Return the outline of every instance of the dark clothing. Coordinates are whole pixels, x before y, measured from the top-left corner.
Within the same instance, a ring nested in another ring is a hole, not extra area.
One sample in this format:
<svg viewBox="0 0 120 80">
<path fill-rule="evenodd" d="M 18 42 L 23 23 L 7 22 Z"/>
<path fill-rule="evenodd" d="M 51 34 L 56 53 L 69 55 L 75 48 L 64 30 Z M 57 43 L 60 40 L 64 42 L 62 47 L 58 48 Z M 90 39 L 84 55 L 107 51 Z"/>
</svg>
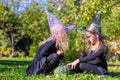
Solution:
<svg viewBox="0 0 120 80">
<path fill-rule="evenodd" d="M 48 72 L 52 71 L 53 68 L 57 67 L 58 63 L 59 64 L 61 58 L 62 60 L 63 56 L 58 56 L 56 47 L 55 46 L 56 42 L 55 44 L 55 41 L 51 41 L 53 40 L 47 42 L 43 45 L 41 45 L 39 49 L 31 63 L 29 65 L 26 71 L 26 73 L 27 75 L 40 74 L 40 73 L 45 74 L 50 73 Z"/>
<path fill-rule="evenodd" d="M 103 68 L 100 66 L 95 65 L 90 63 L 84 62 L 83 62 L 78 65 L 78 69 L 80 72 L 87 71 L 88 72 L 92 72 L 99 75 L 104 75 L 108 74 L 107 70 Z"/>
<path fill-rule="evenodd" d="M 97 50 L 99 51 L 91 51 L 89 55 L 84 55 L 84 57 L 80 58 L 79 57 L 80 62 L 77 66 L 77 68 L 83 71 L 85 71 L 90 72 L 90 71 L 100 75 L 107 74 L 108 71 L 107 70 L 106 53 L 108 51 L 106 49 L 108 48 L 104 45 L 106 44 L 101 45 L 101 47 Z"/>
</svg>

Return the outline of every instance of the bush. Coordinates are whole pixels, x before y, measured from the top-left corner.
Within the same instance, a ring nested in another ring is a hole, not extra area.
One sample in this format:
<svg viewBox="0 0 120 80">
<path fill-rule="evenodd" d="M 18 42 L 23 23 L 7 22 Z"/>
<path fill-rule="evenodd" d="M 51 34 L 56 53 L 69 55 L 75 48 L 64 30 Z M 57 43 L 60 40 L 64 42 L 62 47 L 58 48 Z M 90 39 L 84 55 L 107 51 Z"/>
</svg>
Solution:
<svg viewBox="0 0 120 80">
<path fill-rule="evenodd" d="M 5 56 L 9 57 L 11 53 L 12 49 L 10 48 L 8 48 L 0 47 L 0 56 Z"/>
<path fill-rule="evenodd" d="M 34 57 L 34 56 L 38 50 L 39 46 L 40 45 L 34 44 L 33 44 L 30 46 L 29 55 L 30 57 Z"/>
</svg>

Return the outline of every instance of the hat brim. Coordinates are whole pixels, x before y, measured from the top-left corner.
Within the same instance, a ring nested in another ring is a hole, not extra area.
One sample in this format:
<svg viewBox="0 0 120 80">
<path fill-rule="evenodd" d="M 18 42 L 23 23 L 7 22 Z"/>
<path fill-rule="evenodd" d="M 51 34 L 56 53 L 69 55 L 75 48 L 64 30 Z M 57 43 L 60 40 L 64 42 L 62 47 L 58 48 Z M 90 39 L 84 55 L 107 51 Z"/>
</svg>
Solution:
<svg viewBox="0 0 120 80">
<path fill-rule="evenodd" d="M 81 34 L 85 34 L 85 30 L 83 30 L 77 29 L 77 32 Z"/>
<path fill-rule="evenodd" d="M 105 40 L 109 40 L 110 38 L 107 36 L 103 34 L 99 34 L 101 38 Z M 89 31 L 87 30 L 79 30 L 78 28 L 77 32 L 81 34 L 85 34 L 85 31 Z M 90 30 L 89 32 L 91 32 Z"/>
<path fill-rule="evenodd" d="M 111 39 L 107 36 L 101 33 L 97 33 L 101 38 L 105 40 L 108 40 Z M 90 30 L 84 30 L 92 33 L 96 33 L 97 32 L 88 31 Z"/>
<path fill-rule="evenodd" d="M 71 25 L 65 28 L 69 29 L 68 30 L 68 32 L 69 32 L 75 28 L 75 25 Z"/>
<path fill-rule="evenodd" d="M 107 36 L 103 34 L 98 34 L 100 35 L 102 39 L 107 40 L 111 39 Z"/>
<path fill-rule="evenodd" d="M 69 32 L 75 28 L 75 25 L 71 25 L 62 29 L 56 33 L 52 34 L 49 38 L 52 38 L 56 36 L 61 30 L 65 29 L 69 30 L 67 31 Z"/>
</svg>

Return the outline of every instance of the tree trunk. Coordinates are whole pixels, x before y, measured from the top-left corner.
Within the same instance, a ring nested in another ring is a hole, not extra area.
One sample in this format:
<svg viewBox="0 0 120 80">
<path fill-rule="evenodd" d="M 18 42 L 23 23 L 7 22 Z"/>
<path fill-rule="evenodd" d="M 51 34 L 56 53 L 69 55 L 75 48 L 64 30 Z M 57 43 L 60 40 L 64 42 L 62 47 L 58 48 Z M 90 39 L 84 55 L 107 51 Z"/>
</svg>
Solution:
<svg viewBox="0 0 120 80">
<path fill-rule="evenodd" d="M 30 42 L 29 38 L 26 38 L 27 42 L 26 43 L 25 49 L 26 47 L 25 56 L 29 56 L 29 50 Z"/>
<path fill-rule="evenodd" d="M 26 46 L 25 56 L 29 56 L 29 52 L 31 43 L 32 43 L 32 39 L 29 37 L 27 37 L 26 40 L 27 41 L 26 44 L 25 48 Z"/>
<path fill-rule="evenodd" d="M 11 57 L 13 57 L 14 53 L 14 36 L 12 34 L 10 35 L 11 41 L 12 52 L 10 56 Z"/>
</svg>

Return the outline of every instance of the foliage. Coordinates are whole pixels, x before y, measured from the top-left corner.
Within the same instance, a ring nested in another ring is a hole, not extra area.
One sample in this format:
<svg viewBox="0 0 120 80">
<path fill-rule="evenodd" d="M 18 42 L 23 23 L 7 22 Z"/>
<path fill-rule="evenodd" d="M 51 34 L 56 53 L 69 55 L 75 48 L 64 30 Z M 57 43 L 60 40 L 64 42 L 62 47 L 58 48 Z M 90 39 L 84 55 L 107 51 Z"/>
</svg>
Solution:
<svg viewBox="0 0 120 80">
<path fill-rule="evenodd" d="M 10 46 L 10 41 L 11 40 L 7 39 L 7 35 L 1 30 L 0 31 L 0 48 L 1 46 L 4 47 L 10 47 L 11 45 Z"/>
<path fill-rule="evenodd" d="M 7 35 L 5 35 L 5 34 L 1 29 L 0 32 L 0 56 L 4 56 L 2 55 L 7 56 L 9 56 L 11 52 L 11 46 L 10 48 L 11 44 L 10 46 L 10 41 L 7 37 Z"/>
<path fill-rule="evenodd" d="M 120 10 L 119 12 L 120 8 L 120 5 L 115 5 L 117 6 L 112 8 L 112 12 L 109 16 L 104 18 L 102 22 L 103 24 L 103 32 L 107 34 L 106 35 L 110 37 L 111 40 L 115 40 L 115 42 L 118 38 L 119 40 L 119 35 L 117 34 L 120 34 L 120 27 L 119 29 L 120 22 L 119 24 L 120 18 Z"/>
<path fill-rule="evenodd" d="M 38 49 L 39 46 L 35 44 L 33 44 L 30 46 L 29 55 L 30 57 L 34 57 L 35 54 Z"/>
<path fill-rule="evenodd" d="M 114 0 L 80 0 L 79 4 L 76 0 L 72 0 L 70 1 L 66 0 L 64 1 L 66 2 L 61 4 L 65 6 L 58 6 L 54 4 L 54 3 L 50 5 L 49 11 L 50 11 L 65 24 L 67 25 L 70 24 L 76 24 L 76 28 L 79 29 L 85 29 L 87 25 L 91 22 L 92 18 L 96 13 L 97 11 L 101 11 L 102 15 L 101 13 L 101 23 L 102 31 L 106 30 L 105 34 L 106 34 L 113 36 L 117 35 L 117 33 L 113 34 L 112 33 L 112 31 L 114 31 L 114 32 L 119 30 L 118 28 L 117 30 L 118 26 L 116 29 L 112 30 L 111 31 L 110 33 L 109 30 L 110 29 L 106 29 L 109 24 L 109 23 L 107 24 L 106 22 L 107 18 L 111 18 L 110 16 L 113 11 L 111 10 L 117 5 L 117 1 L 118 3 L 120 2 L 116 0 L 112 1 Z M 73 59 L 74 57 L 75 56 L 70 54 L 73 54 L 78 55 L 78 53 L 84 50 L 84 48 L 83 44 L 86 44 L 81 41 L 84 41 L 82 33 L 81 35 L 79 34 L 75 31 L 75 30 L 70 33 L 72 34 L 69 34 L 69 51 L 68 49 L 67 54 L 68 58 Z M 114 25 L 117 25 L 115 24 L 114 23 L 113 21 L 113 24 Z M 116 21 L 118 24 L 119 22 L 118 20 L 118 22 Z M 113 37 L 110 38 L 113 39 Z M 117 11 L 116 9 L 115 11 Z M 113 15 L 114 17 L 114 14 Z M 114 19 L 115 21 L 115 18 Z"/>
<path fill-rule="evenodd" d="M 47 20 L 45 13 L 45 12 L 40 10 L 40 6 L 36 3 L 34 3 L 28 8 L 27 9 L 27 10 L 21 14 L 22 23 L 22 27 L 20 28 L 21 34 L 25 36 L 29 36 L 33 41 L 32 46 L 31 44 L 29 52 L 30 56 L 34 56 L 34 55 L 37 51 L 39 47 L 39 42 L 43 41 L 43 40 L 49 36 L 49 34 Z"/>
<path fill-rule="evenodd" d="M 69 48 L 66 52 L 66 54 L 67 58 L 72 59 L 76 58 L 76 55 L 80 55 L 79 54 L 80 52 L 84 50 L 86 43 L 84 41 L 85 35 L 80 34 L 76 32 L 76 29 L 81 29 L 85 29 L 87 25 L 88 26 L 91 21 L 92 17 L 96 14 L 96 12 L 100 10 L 102 14 L 101 15 L 101 24 L 103 33 L 110 37 L 111 40 L 115 38 L 115 40 L 119 38 L 118 34 L 119 32 L 119 20 L 120 22 L 119 16 L 120 10 L 119 12 L 120 6 L 119 1 L 117 0 L 74 0 L 68 0 L 60 1 L 62 0 L 58 0 L 54 2 L 48 2 L 48 11 L 52 13 L 61 21 L 67 26 L 71 25 L 69 24 L 75 24 L 77 28 L 71 32 L 70 32 L 68 38 L 69 36 Z M 11 11 L 9 6 L 6 6 L 0 3 L 0 29 L 3 31 L 4 35 L 0 34 L 0 36 L 4 36 L 8 37 L 8 43 L 4 40 L 9 46 L 10 44 L 9 48 L 11 48 L 13 53 L 15 46 L 22 38 L 28 37 L 33 40 L 32 41 L 29 45 L 26 43 L 27 46 L 31 48 L 30 49 L 28 48 L 30 56 L 34 56 L 34 55 L 37 51 L 39 47 L 39 42 L 43 41 L 44 40 L 50 36 L 49 27 L 48 29 L 48 24 L 45 12 L 40 8 L 43 6 L 41 6 L 36 2 L 33 0 L 32 4 L 28 7 L 26 9 L 24 12 L 17 14 L 13 11 Z M 20 3 L 20 2 L 16 3 L 12 3 L 11 8 L 13 5 L 14 9 L 17 9 Z M 75 54 L 75 55 L 71 55 L 71 54 Z M 14 2 L 14 0 L 11 1 Z M 22 44 L 21 44 L 22 46 L 24 45 Z M 58 4 L 59 2 L 59 6 Z"/>
<path fill-rule="evenodd" d="M 10 9 L 8 6 L 4 6 L 4 5 L 0 3 L 0 28 L 3 32 L 5 36 L 6 34 L 8 38 L 9 41 L 10 39 L 10 44 L 8 44 L 12 46 L 9 48 L 12 48 L 12 55 L 10 56 L 13 56 L 14 52 L 14 47 L 15 43 L 19 40 L 19 35 L 18 30 L 19 32 L 19 28 L 21 25 L 19 15 L 15 14 L 12 10 L 11 12 Z"/>
</svg>

